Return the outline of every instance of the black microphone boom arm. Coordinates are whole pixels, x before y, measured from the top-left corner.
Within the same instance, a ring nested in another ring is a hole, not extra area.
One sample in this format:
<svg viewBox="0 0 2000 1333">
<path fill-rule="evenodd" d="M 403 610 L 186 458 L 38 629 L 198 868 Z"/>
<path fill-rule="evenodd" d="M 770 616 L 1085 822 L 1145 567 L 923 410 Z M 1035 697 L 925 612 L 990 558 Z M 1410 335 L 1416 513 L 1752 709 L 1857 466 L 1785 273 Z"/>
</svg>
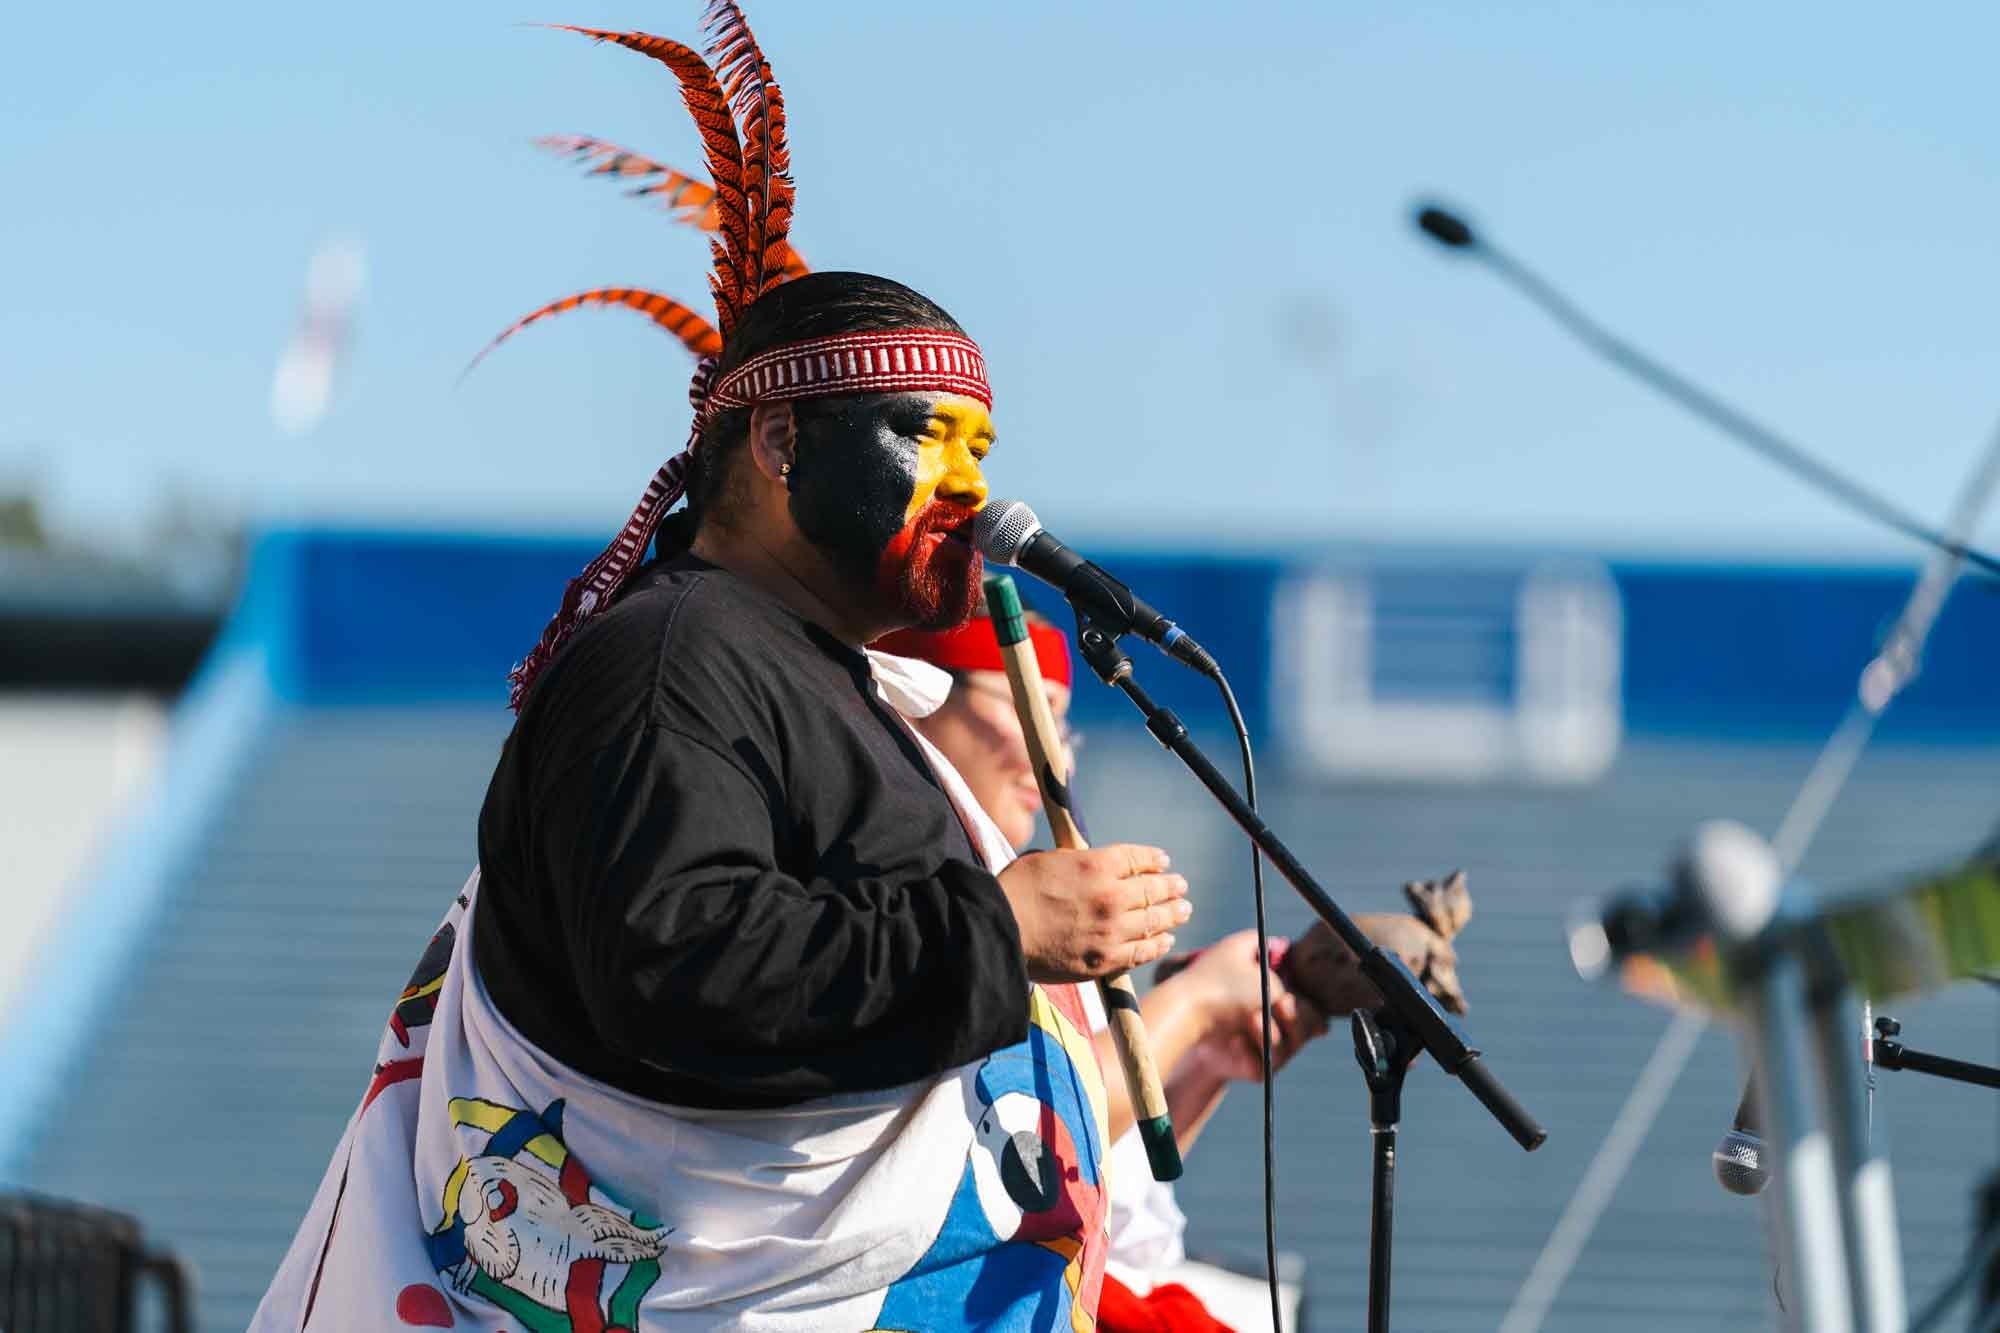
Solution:
<svg viewBox="0 0 2000 1333">
<path fill-rule="evenodd" d="M 1426 205 L 1414 216 L 1417 228 L 1444 248 L 1475 256 L 1586 346 L 1696 417 L 1852 509 L 1899 533 L 1965 560 L 1989 577 L 2000 576 L 2000 558 L 1940 531 L 1833 467 L 1609 331 L 1530 269 L 1487 241 L 1463 217 L 1435 205 Z"/>
</svg>

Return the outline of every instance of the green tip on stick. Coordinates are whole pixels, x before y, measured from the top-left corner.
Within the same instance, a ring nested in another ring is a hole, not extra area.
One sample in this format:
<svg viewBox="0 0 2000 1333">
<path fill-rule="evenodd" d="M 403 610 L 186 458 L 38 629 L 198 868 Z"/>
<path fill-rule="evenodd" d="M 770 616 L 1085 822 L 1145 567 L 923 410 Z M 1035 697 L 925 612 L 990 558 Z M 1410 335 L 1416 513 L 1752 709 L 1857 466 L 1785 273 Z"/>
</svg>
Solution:
<svg viewBox="0 0 2000 1333">
<path fill-rule="evenodd" d="M 1003 574 L 993 574 L 983 580 L 988 613 L 991 617 L 1000 645 L 1009 646 L 1023 642 L 1028 636 L 1023 607 L 1011 577 Z"/>
<path fill-rule="evenodd" d="M 1174 1131 L 1169 1117 L 1163 1116 L 1150 1120 L 1142 1118 L 1139 1123 L 1142 1139 L 1154 1179 L 1163 1182 L 1178 1180 L 1183 1174 L 1183 1165 Z"/>
</svg>

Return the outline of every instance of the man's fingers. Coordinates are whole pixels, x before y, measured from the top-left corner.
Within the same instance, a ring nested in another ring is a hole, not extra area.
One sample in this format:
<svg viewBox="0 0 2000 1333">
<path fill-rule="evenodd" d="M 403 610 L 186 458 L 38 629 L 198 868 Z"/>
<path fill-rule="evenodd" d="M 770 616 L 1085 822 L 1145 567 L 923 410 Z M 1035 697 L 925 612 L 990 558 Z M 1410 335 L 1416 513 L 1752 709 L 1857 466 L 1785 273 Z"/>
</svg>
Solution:
<svg viewBox="0 0 2000 1333">
<path fill-rule="evenodd" d="M 1165 956 L 1174 946 L 1174 936 L 1169 933 L 1152 935 L 1135 941 L 1131 947 L 1130 962 L 1122 971 L 1133 971 Z"/>
<path fill-rule="evenodd" d="M 1156 959 L 1164 959 L 1174 948 L 1174 930 L 1194 915 L 1194 906 L 1185 899 L 1172 899 L 1129 911 L 1120 922 L 1130 945 L 1130 962 L 1119 970 L 1128 973 L 1135 967 L 1144 967 Z M 1117 958 L 1121 951 L 1113 948 L 1109 956 Z"/>
<path fill-rule="evenodd" d="M 1164 873 L 1170 867 L 1170 859 L 1165 851 L 1156 847 L 1133 844 L 1116 844 L 1101 849 L 1109 868 L 1122 867 L 1122 877 Z"/>
<path fill-rule="evenodd" d="M 1191 918 L 1192 906 L 1184 897 L 1156 902 L 1149 906 L 1138 906 L 1125 913 L 1121 924 L 1130 938 L 1155 937 L 1175 929 Z"/>
<path fill-rule="evenodd" d="M 1183 876 L 1171 874 L 1146 874 L 1122 880 L 1119 886 L 1122 892 L 1121 906 L 1128 910 L 1140 910 L 1185 899 L 1188 892 L 1188 884 Z"/>
<path fill-rule="evenodd" d="M 1125 891 L 1125 903 L 1127 907 L 1147 907 L 1186 898 L 1189 890 L 1187 879 L 1177 874 L 1150 873 L 1129 878 L 1121 882 Z"/>
<path fill-rule="evenodd" d="M 1288 996 L 1289 1003 L 1283 1013 L 1277 1015 L 1283 1038 L 1284 1050 L 1293 1051 L 1327 1031 L 1327 1020 L 1318 1008 L 1303 998 Z"/>
</svg>

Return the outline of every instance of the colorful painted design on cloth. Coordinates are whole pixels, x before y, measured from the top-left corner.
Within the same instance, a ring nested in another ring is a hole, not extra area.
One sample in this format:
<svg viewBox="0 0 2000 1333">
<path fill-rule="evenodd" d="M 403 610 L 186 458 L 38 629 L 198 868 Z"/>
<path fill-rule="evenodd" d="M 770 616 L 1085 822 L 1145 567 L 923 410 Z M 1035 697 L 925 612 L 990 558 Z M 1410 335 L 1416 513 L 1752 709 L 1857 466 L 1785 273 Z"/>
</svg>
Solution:
<svg viewBox="0 0 2000 1333">
<path fill-rule="evenodd" d="M 442 1187 L 442 1220 L 427 1240 L 432 1262 L 460 1294 L 485 1298 L 534 1333 L 628 1333 L 637 1327 L 639 1303 L 658 1278 L 669 1230 L 615 1208 L 595 1187 L 579 1159 L 569 1152 L 560 1135 L 564 1101 L 553 1101 L 540 1115 L 476 1098 L 454 1098 L 449 1102 L 452 1124 L 477 1142 L 475 1154 L 461 1158 Z"/>
<path fill-rule="evenodd" d="M 392 1011 L 383 1045 L 385 1051 L 391 1038 L 405 1051 L 412 1050 L 412 1043 L 432 1024 L 457 940 L 456 923 L 448 918 L 433 935 Z M 421 1076 L 425 1059 L 421 1043 L 405 1058 L 379 1058 L 361 1107 L 365 1111 L 386 1088 Z M 456 906 L 462 911 L 466 901 L 461 894 Z"/>
<path fill-rule="evenodd" d="M 876 1324 L 877 1333 L 905 1333 L 959 1327 L 1039 1333 L 1059 1329 L 1091 1333 L 1103 1277 L 1107 1191 L 1102 1136 L 1106 1107 L 1085 1011 L 1075 986 L 1033 989 L 1028 1039 L 990 1055 L 973 1078 L 975 1134 L 964 1170 L 938 1234 L 923 1257 L 887 1291 Z"/>
<path fill-rule="evenodd" d="M 433 1021 L 438 1001 L 437 997 L 447 971 L 456 939 L 456 926 L 449 920 L 442 925 L 429 942 L 400 997 L 390 1020 L 390 1031 L 405 1050 L 410 1046 L 411 1029 L 426 1027 Z"/>
</svg>

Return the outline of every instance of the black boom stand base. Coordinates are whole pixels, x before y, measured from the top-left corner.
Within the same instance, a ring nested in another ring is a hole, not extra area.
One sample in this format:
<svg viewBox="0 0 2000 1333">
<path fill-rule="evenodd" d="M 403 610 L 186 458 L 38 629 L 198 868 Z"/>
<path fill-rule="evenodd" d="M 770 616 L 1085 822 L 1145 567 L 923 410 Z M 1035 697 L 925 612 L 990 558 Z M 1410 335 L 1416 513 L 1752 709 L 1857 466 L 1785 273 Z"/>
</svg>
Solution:
<svg viewBox="0 0 2000 1333">
<path fill-rule="evenodd" d="M 1370 1115 L 1372 1147 L 1372 1178 L 1368 1315 L 1368 1333 L 1388 1333 L 1393 1251 L 1393 1219 L 1397 1141 L 1402 1087 L 1408 1068 L 1421 1049 L 1390 1011 L 1357 1011 L 1350 1016 L 1355 1054 L 1370 1094 Z"/>
</svg>

